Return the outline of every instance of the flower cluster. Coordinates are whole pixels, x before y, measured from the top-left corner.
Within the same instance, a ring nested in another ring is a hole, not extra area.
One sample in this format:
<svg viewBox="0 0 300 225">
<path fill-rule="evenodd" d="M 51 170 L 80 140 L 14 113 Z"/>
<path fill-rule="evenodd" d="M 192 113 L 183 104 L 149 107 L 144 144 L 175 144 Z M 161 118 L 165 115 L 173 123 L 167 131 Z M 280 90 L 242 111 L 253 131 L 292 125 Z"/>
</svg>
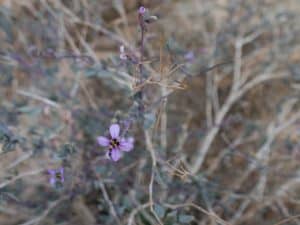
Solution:
<svg viewBox="0 0 300 225">
<path fill-rule="evenodd" d="M 128 152 L 132 150 L 134 145 L 134 141 L 133 137 L 126 138 L 121 136 L 120 135 L 120 126 L 117 124 L 112 124 L 109 129 L 109 133 L 110 133 L 109 137 L 100 136 L 98 137 L 97 138 L 98 143 L 100 146 L 107 147 L 107 150 L 106 157 L 114 161 L 118 161 L 121 157 L 122 156 L 122 152 Z"/>
</svg>

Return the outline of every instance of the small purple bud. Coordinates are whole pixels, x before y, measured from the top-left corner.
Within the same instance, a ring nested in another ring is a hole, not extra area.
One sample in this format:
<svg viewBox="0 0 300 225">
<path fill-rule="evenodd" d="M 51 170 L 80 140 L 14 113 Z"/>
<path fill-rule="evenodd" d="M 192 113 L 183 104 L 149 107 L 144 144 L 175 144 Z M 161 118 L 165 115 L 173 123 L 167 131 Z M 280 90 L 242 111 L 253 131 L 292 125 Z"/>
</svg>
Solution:
<svg viewBox="0 0 300 225">
<path fill-rule="evenodd" d="M 191 62 L 195 59 L 195 55 L 193 51 L 188 51 L 184 56 L 184 57 L 187 61 Z"/>
<path fill-rule="evenodd" d="M 125 47 L 122 45 L 121 44 L 119 51 L 120 49 L 120 55 L 119 56 L 121 60 L 126 60 L 127 58 L 126 52 L 125 51 Z"/>
<path fill-rule="evenodd" d="M 143 15 L 146 11 L 146 8 L 143 6 L 141 6 L 138 11 L 139 13 L 139 14 Z"/>
</svg>

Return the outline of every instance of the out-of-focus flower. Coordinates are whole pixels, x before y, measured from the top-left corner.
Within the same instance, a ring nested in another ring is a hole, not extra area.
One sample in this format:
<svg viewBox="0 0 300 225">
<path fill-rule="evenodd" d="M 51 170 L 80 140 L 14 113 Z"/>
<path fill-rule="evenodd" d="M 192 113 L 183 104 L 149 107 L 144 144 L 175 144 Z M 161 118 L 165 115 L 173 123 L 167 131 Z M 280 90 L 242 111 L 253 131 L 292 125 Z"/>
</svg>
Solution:
<svg viewBox="0 0 300 225">
<path fill-rule="evenodd" d="M 149 24 L 154 22 L 158 20 L 158 17 L 155 15 L 150 15 L 148 9 L 143 6 L 141 6 L 138 11 L 139 17 L 140 22 L 143 27 L 143 29 L 147 29 L 145 27 L 145 23 Z"/>
<path fill-rule="evenodd" d="M 120 47 L 120 59 L 122 60 L 126 60 L 127 58 L 126 51 L 125 53 L 125 48 L 122 44 Z"/>
<path fill-rule="evenodd" d="M 64 168 L 62 167 L 58 169 L 48 169 L 48 174 L 50 175 L 49 182 L 52 186 L 55 186 L 59 181 L 59 183 L 63 183 L 64 181 Z"/>
<path fill-rule="evenodd" d="M 138 9 L 139 14 L 144 14 L 146 12 L 146 8 L 144 6 L 140 6 L 139 11 Z"/>
<path fill-rule="evenodd" d="M 125 138 L 120 136 L 120 126 L 117 124 L 112 124 L 109 129 L 110 137 L 99 136 L 97 139 L 99 145 L 104 147 L 108 147 L 108 152 L 107 150 L 106 156 L 110 159 L 114 161 L 118 161 L 121 157 L 122 156 L 122 152 L 128 152 L 132 150 L 134 146 L 134 139 L 133 137 Z"/>
<path fill-rule="evenodd" d="M 188 51 L 184 56 L 185 60 L 188 60 L 186 61 L 191 62 L 195 60 L 195 55 L 193 51 Z"/>
</svg>

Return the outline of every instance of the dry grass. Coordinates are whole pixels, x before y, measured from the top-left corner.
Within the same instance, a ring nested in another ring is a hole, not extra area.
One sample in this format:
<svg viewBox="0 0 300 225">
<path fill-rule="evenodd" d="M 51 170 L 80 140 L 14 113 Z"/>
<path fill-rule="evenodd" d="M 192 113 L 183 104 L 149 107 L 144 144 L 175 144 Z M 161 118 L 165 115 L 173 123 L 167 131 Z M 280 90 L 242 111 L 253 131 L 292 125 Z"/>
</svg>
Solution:
<svg viewBox="0 0 300 225">
<path fill-rule="evenodd" d="M 245 1 L 237 0 L 135 1 L 76 0 L 68 1 L 30 0 L 24 1 L 2 0 L 0 15 L 0 132 L 2 153 L 0 157 L 0 225 L 101 224 L 173 224 L 271 225 L 300 224 L 300 137 L 299 126 L 300 120 L 299 97 L 300 56 L 299 21 L 300 4 L 297 0 L 283 1 L 271 0 Z M 129 120 L 131 124 L 128 133 L 135 137 L 135 148 L 115 164 L 104 158 L 104 152 L 96 143 L 96 137 L 103 134 L 111 123 L 117 122 L 124 126 Z M 159 18 L 146 26 L 145 39 L 141 38 L 137 9 L 140 4 L 145 5 L 151 14 Z M 65 181 L 62 188 L 54 189 L 48 182 L 47 168 L 65 167 Z M 119 58 L 119 45 L 124 45 L 127 53 L 133 58 L 122 63 Z M 189 52 L 194 54 L 191 60 L 184 57 Z"/>
</svg>

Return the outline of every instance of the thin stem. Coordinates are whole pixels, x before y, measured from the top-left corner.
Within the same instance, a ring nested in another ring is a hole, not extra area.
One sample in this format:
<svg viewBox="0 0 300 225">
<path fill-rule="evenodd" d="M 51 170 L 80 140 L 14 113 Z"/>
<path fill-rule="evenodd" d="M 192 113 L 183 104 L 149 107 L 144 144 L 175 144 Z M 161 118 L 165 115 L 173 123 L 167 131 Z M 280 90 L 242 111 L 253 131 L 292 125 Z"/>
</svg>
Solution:
<svg viewBox="0 0 300 225">
<path fill-rule="evenodd" d="M 122 224 L 118 216 L 111 200 L 110 199 L 105 187 L 105 186 L 101 181 L 100 186 L 101 190 L 104 197 L 104 198 L 108 204 L 112 215 L 115 219 L 118 225 L 121 225 Z"/>
</svg>

